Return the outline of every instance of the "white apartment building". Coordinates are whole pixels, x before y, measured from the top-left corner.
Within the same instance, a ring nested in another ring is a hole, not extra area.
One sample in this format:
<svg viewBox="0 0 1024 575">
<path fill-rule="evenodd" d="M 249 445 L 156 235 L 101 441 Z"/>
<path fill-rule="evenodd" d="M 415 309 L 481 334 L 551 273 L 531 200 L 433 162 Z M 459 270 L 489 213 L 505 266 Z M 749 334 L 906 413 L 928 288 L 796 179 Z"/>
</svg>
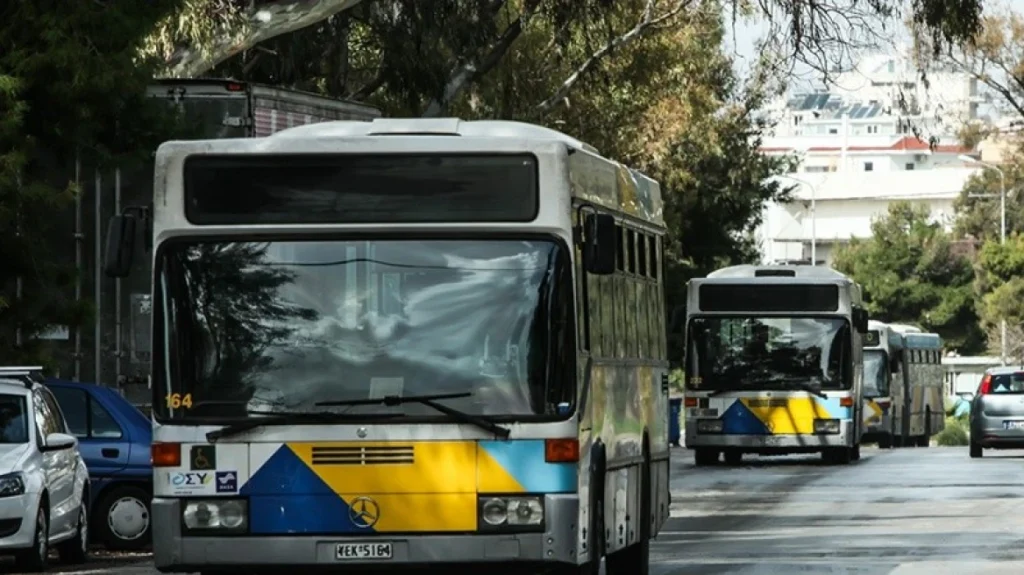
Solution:
<svg viewBox="0 0 1024 575">
<path fill-rule="evenodd" d="M 954 135 L 965 122 L 979 119 L 979 107 L 990 100 L 979 89 L 978 80 L 965 74 L 954 72 L 930 72 L 925 87 L 910 58 L 898 55 L 876 55 L 863 58 L 853 69 L 837 74 L 829 90 L 795 94 L 777 99 L 765 110 L 777 121 L 773 134 L 778 137 L 809 136 L 839 136 L 845 132 L 851 137 L 877 135 L 881 136 L 910 135 L 915 131 L 931 135 L 939 134 Z"/>
<path fill-rule="evenodd" d="M 929 89 L 923 87 L 907 58 L 885 55 L 865 58 L 853 70 L 840 74 L 832 91 L 802 94 L 780 100 L 769 112 L 778 120 L 774 134 L 763 139 L 761 151 L 771 155 L 794 155 L 798 160 L 797 172 L 781 177 L 779 182 L 797 186 L 793 194 L 795 201 L 785 205 L 766 205 L 763 223 L 758 232 L 764 262 L 811 262 L 812 254 L 819 265 L 830 265 L 835 248 L 853 238 L 870 238 L 872 220 L 886 214 L 890 201 L 907 200 L 928 205 L 934 219 L 950 226 L 954 216 L 953 204 L 968 179 L 982 168 L 978 165 L 962 161 L 959 156 L 970 152 L 959 144 L 954 132 L 968 119 L 977 119 L 978 106 L 977 83 L 963 74 L 946 73 L 929 75 Z M 914 135 L 915 130 L 930 137 L 927 142 Z"/>
</svg>

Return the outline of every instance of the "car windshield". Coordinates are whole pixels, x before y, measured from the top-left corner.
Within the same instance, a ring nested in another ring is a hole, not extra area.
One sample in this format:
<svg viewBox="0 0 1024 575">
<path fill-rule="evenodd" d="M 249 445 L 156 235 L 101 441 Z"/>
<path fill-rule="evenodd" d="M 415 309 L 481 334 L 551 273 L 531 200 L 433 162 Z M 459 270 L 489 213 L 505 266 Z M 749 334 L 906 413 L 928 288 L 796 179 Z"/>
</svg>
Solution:
<svg viewBox="0 0 1024 575">
<path fill-rule="evenodd" d="M 864 373 L 863 377 L 864 385 L 864 396 L 870 398 L 887 396 L 889 394 L 888 369 L 888 360 L 885 352 L 880 350 L 865 350 L 863 356 L 864 360 Z"/>
<path fill-rule="evenodd" d="M 29 442 L 29 430 L 26 415 L 26 402 L 24 397 L 19 395 L 0 394 L 0 429 L 3 433 L 0 437 L 0 444 L 17 444 Z"/>
<path fill-rule="evenodd" d="M 687 386 L 693 389 L 728 390 L 759 389 L 797 389 L 810 387 L 823 389 L 848 389 L 852 382 L 852 342 L 849 322 L 845 318 L 829 317 L 730 317 L 704 316 L 691 319 L 688 333 Z"/>
<path fill-rule="evenodd" d="M 161 247 L 157 265 L 158 281 L 155 324 L 154 390 L 157 398 L 173 398 L 154 406 L 158 418 L 205 417 L 243 417 L 253 413 L 310 411 L 318 402 L 466 392 L 469 397 L 445 400 L 447 406 L 469 413 L 502 417 L 562 415 L 574 396 L 572 282 L 564 248 L 552 240 L 430 240 L 222 242 L 172 242 Z M 391 405 L 353 405 L 336 409 L 350 415 L 378 414 L 438 417 L 438 411 L 423 403 L 395 403 Z"/>
</svg>

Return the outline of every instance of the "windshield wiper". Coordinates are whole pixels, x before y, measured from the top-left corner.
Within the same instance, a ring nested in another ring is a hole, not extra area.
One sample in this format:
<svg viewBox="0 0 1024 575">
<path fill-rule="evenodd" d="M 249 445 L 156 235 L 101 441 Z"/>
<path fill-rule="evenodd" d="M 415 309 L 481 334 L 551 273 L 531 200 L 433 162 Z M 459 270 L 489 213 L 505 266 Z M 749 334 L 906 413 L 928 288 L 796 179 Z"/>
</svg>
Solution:
<svg viewBox="0 0 1024 575">
<path fill-rule="evenodd" d="M 344 421 L 399 417 L 397 414 L 350 415 L 324 411 L 326 412 L 297 412 L 269 413 L 264 416 L 243 421 L 229 425 L 221 429 L 208 432 L 206 436 L 208 441 L 214 442 L 218 439 L 235 435 L 263 426 L 274 426 L 319 423 L 336 423 Z M 264 412 L 248 412 L 252 415 L 264 415 Z"/>
<path fill-rule="evenodd" d="M 472 393 L 460 393 L 411 396 L 386 396 L 381 398 L 328 401 L 316 402 L 315 407 L 328 407 L 372 405 L 396 406 L 408 403 L 419 403 L 432 408 L 444 414 L 458 422 L 474 425 L 502 439 L 507 439 L 510 435 L 510 430 L 484 417 L 464 412 L 443 404 L 439 400 L 464 398 L 470 397 Z"/>
</svg>

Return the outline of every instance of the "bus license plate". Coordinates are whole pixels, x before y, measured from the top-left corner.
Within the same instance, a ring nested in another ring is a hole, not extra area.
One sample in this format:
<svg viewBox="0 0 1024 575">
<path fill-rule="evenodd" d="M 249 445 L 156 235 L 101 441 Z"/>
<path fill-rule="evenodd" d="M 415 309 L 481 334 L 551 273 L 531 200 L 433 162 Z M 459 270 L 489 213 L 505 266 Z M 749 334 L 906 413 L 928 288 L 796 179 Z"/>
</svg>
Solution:
<svg viewBox="0 0 1024 575">
<path fill-rule="evenodd" d="M 357 560 L 368 559 L 372 560 L 391 559 L 393 554 L 393 548 L 392 543 L 376 542 L 378 543 L 341 544 L 337 544 L 335 554 L 336 560 L 344 561 L 347 560 Z"/>
<path fill-rule="evenodd" d="M 1004 429 L 1012 430 L 1024 429 L 1024 421 L 1016 421 L 1008 420 L 1004 422 Z"/>
</svg>

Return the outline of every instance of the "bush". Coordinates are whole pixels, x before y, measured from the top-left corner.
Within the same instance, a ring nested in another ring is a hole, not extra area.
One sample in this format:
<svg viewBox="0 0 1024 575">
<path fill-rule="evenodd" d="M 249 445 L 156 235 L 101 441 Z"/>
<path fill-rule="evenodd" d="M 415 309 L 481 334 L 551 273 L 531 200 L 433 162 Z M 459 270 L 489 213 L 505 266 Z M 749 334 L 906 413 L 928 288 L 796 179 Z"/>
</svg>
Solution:
<svg viewBox="0 0 1024 575">
<path fill-rule="evenodd" d="M 969 443 L 969 421 L 967 417 L 962 416 L 960 417 L 947 417 L 944 430 L 935 437 L 937 444 L 941 446 L 967 446 Z"/>
</svg>

